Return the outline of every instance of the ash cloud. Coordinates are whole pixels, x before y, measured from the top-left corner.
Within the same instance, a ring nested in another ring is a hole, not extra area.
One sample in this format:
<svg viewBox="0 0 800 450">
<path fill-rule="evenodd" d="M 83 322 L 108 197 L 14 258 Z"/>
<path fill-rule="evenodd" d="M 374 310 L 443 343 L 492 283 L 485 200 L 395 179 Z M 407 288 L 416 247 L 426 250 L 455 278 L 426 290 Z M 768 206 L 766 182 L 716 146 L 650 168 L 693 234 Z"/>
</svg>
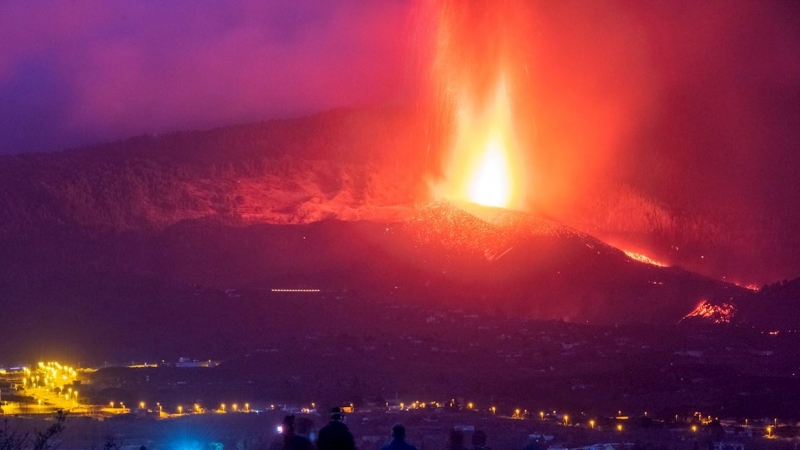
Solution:
<svg viewBox="0 0 800 450">
<path fill-rule="evenodd" d="M 800 276 L 800 210 L 796 182 L 800 168 L 800 7 L 793 3 L 773 1 L 751 2 L 713 1 L 526 1 L 504 0 L 500 5 L 522 5 L 502 23 L 501 31 L 522 25 L 524 37 L 508 45 L 515 50 L 518 76 L 511 90 L 517 113 L 516 133 L 522 134 L 529 166 L 531 208 L 625 247 L 707 274 L 747 283 Z M 488 22 L 485 2 L 437 0 L 443 11 L 459 10 L 466 28 L 455 46 L 468 55 L 481 52 L 487 38 L 476 31 Z M 467 73 L 489 70 L 478 62 Z"/>
<path fill-rule="evenodd" d="M 800 9 L 797 4 L 784 2 L 627 2 L 531 2 L 533 53 L 530 62 L 537 135 L 533 151 L 545 177 L 544 208 L 563 217 L 599 210 L 590 203 L 611 204 L 608 185 L 624 184 L 624 196 L 636 191 L 642 216 L 654 211 L 667 211 L 666 224 L 683 230 L 621 229 L 604 217 L 588 218 L 593 231 L 602 235 L 651 234 L 637 241 L 666 256 L 669 246 L 681 240 L 673 234 L 692 230 L 696 253 L 672 255 L 673 261 L 708 274 L 758 282 L 800 275 L 800 240 L 796 232 L 800 227 L 797 183 L 800 163 Z M 645 223 L 650 217 L 624 217 L 619 221 Z M 652 232 L 663 235 L 654 240 Z"/>
</svg>

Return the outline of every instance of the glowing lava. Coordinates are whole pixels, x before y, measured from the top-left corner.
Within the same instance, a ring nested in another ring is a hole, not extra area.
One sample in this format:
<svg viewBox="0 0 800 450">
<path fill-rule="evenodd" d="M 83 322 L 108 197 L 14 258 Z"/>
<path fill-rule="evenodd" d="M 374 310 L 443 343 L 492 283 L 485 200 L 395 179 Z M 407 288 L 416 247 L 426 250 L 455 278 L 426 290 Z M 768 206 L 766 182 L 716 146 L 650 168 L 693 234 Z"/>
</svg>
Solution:
<svg viewBox="0 0 800 450">
<path fill-rule="evenodd" d="M 522 168 L 516 152 L 517 145 L 513 135 L 511 112 L 504 83 L 500 80 L 494 94 L 494 101 L 487 107 L 481 108 L 473 104 L 465 94 L 461 99 L 463 103 L 457 112 L 454 143 L 450 155 L 450 160 L 445 172 L 445 180 L 435 188 L 441 197 L 489 206 L 512 209 L 524 209 L 521 192 L 524 175 L 520 172 Z"/>
<path fill-rule="evenodd" d="M 519 111 L 525 83 L 525 56 L 529 53 L 524 49 L 525 5 L 521 0 L 498 2 L 466 2 L 443 0 L 432 0 L 436 11 L 436 43 L 433 70 L 435 93 L 435 122 L 434 143 L 443 154 L 441 178 L 434 183 L 433 190 L 437 197 L 499 208 L 518 210 L 526 209 L 527 175 L 523 149 L 524 133 L 517 133 L 519 129 L 530 131 L 532 124 L 525 121 Z"/>
<path fill-rule="evenodd" d="M 495 138 L 491 138 L 489 142 L 483 159 L 480 164 L 469 188 L 469 199 L 476 203 L 487 206 L 504 207 L 508 205 L 511 195 L 511 183 L 507 161 L 502 144 Z"/>
<path fill-rule="evenodd" d="M 645 255 L 638 253 L 630 251 L 623 251 L 627 256 L 633 260 L 644 263 L 660 267 L 668 267 L 668 265 L 655 260 Z"/>
<path fill-rule="evenodd" d="M 702 318 L 718 324 L 725 324 L 730 323 L 734 316 L 736 311 L 734 306 L 726 303 L 723 303 L 719 305 L 714 305 L 704 299 L 694 310 L 685 316 L 682 320 L 685 320 L 691 318 Z"/>
</svg>

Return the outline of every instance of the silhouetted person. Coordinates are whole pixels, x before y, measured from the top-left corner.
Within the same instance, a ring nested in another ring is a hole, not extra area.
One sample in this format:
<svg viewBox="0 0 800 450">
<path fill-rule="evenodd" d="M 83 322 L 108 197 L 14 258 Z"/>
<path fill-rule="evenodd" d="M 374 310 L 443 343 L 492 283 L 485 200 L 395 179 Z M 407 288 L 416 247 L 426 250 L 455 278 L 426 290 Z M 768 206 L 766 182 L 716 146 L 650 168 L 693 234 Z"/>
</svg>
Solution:
<svg viewBox="0 0 800 450">
<path fill-rule="evenodd" d="M 389 443 L 383 446 L 381 450 L 418 450 L 415 446 L 409 444 L 405 441 L 406 431 L 404 426 L 400 424 L 395 424 L 392 429 L 392 441 Z"/>
<path fill-rule="evenodd" d="M 486 446 L 487 437 L 486 433 L 480 430 L 476 430 L 472 436 L 472 450 L 489 450 L 489 447 Z"/>
<path fill-rule="evenodd" d="M 318 450 L 355 450 L 355 446 L 354 439 L 347 426 L 343 423 L 344 419 L 344 415 L 338 406 L 332 409 L 330 422 L 320 430 L 316 445 Z"/>
<path fill-rule="evenodd" d="M 294 419 L 296 418 L 292 415 L 286 415 L 283 421 L 282 435 L 281 439 L 274 441 L 270 447 L 270 450 L 313 450 L 315 445 L 306 437 L 298 435 L 295 432 Z"/>
<path fill-rule="evenodd" d="M 450 431 L 448 438 L 448 450 L 466 450 L 464 446 L 464 437 L 463 433 L 459 430 L 454 429 Z"/>
</svg>

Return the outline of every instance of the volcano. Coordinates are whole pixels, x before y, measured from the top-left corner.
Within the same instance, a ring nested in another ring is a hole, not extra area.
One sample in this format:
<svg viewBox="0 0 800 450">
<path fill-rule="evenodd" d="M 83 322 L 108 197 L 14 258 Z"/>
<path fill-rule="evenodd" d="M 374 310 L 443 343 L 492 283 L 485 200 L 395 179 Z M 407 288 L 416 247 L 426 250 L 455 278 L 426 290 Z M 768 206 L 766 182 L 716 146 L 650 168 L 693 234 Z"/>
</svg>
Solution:
<svg viewBox="0 0 800 450">
<path fill-rule="evenodd" d="M 152 241 L 150 254 L 142 258 L 159 277 L 197 284 L 257 287 L 262 289 L 291 288 L 353 293 L 371 298 L 390 296 L 414 302 L 441 304 L 540 319 L 609 324 L 640 322 L 676 323 L 702 299 L 727 298 L 745 294 L 746 290 L 679 269 L 644 264 L 592 237 L 555 222 L 526 214 L 479 208 L 476 215 L 449 202 L 437 201 L 421 207 L 402 222 L 349 221 L 329 220 L 303 225 L 254 225 L 243 227 L 204 223 L 185 223 L 171 227 Z"/>
<path fill-rule="evenodd" d="M 179 335 L 185 337 L 181 349 L 210 344 L 198 330 L 214 329 L 227 342 L 242 333 L 235 324 L 249 321 L 254 328 L 269 315 L 232 302 L 224 293 L 245 289 L 264 293 L 269 302 L 293 302 L 292 295 L 317 296 L 322 299 L 357 298 L 368 304 L 389 300 L 406 304 L 456 308 L 515 317 L 597 324 L 655 323 L 675 324 L 702 304 L 749 305 L 741 311 L 756 310 L 754 292 L 682 269 L 648 264 L 590 235 L 542 215 L 443 200 L 423 199 L 424 185 L 415 174 L 420 161 L 395 159 L 385 148 L 413 144 L 414 135 L 400 112 L 364 113 L 339 111 L 306 119 L 155 137 L 147 136 L 113 144 L 48 154 L 10 157 L 0 160 L 2 217 L 0 263 L 5 269 L 0 279 L 4 300 L 4 344 L 10 352 L 14 346 L 45 347 L 65 339 L 105 355 L 111 350 L 96 340 L 97 333 L 120 338 L 139 356 L 154 348 Z M 128 329 L 149 330 L 135 339 L 125 337 Z M 213 292 L 215 301 L 199 302 L 203 292 Z M 748 322 L 746 315 L 739 315 L 732 323 Z M 359 326 L 359 322 L 347 321 L 343 328 Z M 37 336 L 36 346 L 23 336 Z M 770 326 L 762 313 L 759 325 Z"/>
</svg>

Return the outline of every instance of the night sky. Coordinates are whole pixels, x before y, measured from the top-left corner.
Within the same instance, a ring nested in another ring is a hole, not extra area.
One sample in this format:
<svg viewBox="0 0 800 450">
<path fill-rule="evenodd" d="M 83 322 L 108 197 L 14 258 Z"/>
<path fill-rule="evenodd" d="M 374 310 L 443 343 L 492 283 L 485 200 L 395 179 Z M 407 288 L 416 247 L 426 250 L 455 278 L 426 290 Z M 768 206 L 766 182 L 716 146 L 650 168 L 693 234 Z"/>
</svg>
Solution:
<svg viewBox="0 0 800 450">
<path fill-rule="evenodd" d="M 549 1 L 529 2 L 529 54 L 524 57 L 530 85 L 522 102 L 529 104 L 536 119 L 542 161 L 559 182 L 577 186 L 569 191 L 575 196 L 608 179 L 622 180 L 656 199 L 680 209 L 728 211 L 731 221 L 746 221 L 784 236 L 800 229 L 800 195 L 796 184 L 800 162 L 800 3 L 787 1 Z M 333 108 L 417 104 L 424 89 L 425 58 L 431 54 L 421 0 L 362 0 L 210 1 L 200 4 L 194 1 L 11 1 L 0 2 L 0 154 L 59 149 L 146 133 L 205 128 L 303 114 Z"/>
</svg>

